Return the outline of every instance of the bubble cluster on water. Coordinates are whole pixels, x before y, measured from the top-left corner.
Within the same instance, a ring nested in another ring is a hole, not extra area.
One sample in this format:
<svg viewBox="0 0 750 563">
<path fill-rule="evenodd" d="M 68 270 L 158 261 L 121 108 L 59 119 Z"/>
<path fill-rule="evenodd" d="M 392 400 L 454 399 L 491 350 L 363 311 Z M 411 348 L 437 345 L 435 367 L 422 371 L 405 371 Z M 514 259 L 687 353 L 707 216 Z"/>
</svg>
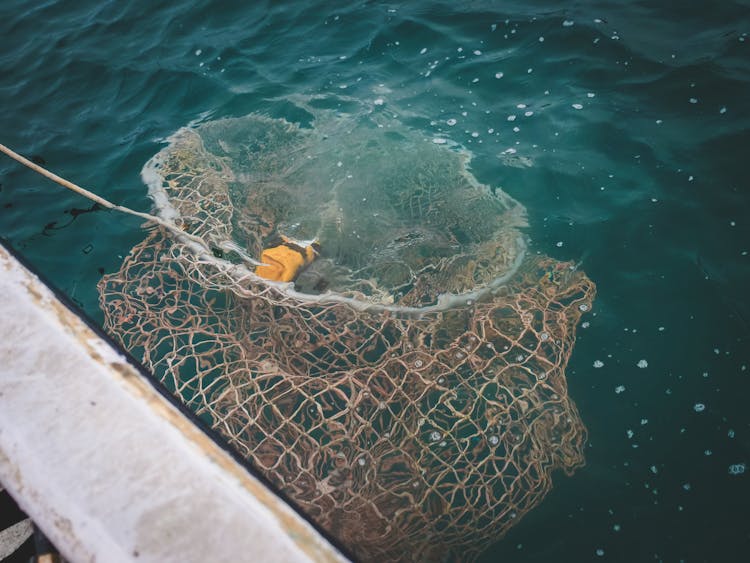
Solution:
<svg viewBox="0 0 750 563">
<path fill-rule="evenodd" d="M 736 463 L 738 464 L 733 464 L 729 466 L 728 471 L 729 474 L 735 476 L 744 474 L 746 469 L 746 463 Z"/>
</svg>

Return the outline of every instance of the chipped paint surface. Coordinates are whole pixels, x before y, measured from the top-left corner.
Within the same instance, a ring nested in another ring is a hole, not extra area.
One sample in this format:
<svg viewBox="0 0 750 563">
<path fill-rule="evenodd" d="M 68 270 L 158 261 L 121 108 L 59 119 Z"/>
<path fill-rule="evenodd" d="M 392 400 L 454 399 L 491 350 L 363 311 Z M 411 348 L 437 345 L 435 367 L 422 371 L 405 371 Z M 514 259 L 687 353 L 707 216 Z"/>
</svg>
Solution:
<svg viewBox="0 0 750 563">
<path fill-rule="evenodd" d="M 9 527 L 4 530 L 0 530 L 0 561 L 4 560 L 16 551 L 33 533 L 33 529 L 31 520 L 27 518 Z"/>
<path fill-rule="evenodd" d="M 346 561 L 341 555 L 304 520 L 253 477 L 153 389 L 135 368 L 71 312 L 37 279 L 0 246 L 0 323 L 3 337 L 0 341 L 0 479 L 23 508 L 71 561 L 208 561 L 241 560 L 276 561 Z"/>
</svg>

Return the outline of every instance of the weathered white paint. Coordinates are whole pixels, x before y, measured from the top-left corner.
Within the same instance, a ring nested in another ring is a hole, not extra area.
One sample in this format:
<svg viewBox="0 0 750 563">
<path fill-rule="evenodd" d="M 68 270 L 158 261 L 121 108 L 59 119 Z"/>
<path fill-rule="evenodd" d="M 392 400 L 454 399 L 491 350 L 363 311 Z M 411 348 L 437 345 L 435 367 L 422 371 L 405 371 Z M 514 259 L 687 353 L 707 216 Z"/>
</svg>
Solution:
<svg viewBox="0 0 750 563">
<path fill-rule="evenodd" d="M 98 562 L 327 561 L 346 561 L 325 539 L 253 476 L 248 473 L 158 393 L 115 349 L 101 339 L 0 245 L 0 481 L 66 557 L 75 562 Z"/>
<path fill-rule="evenodd" d="M 0 561 L 2 561 L 16 551 L 33 533 L 33 528 L 31 520 L 27 518 L 3 530 L 0 530 Z"/>
</svg>

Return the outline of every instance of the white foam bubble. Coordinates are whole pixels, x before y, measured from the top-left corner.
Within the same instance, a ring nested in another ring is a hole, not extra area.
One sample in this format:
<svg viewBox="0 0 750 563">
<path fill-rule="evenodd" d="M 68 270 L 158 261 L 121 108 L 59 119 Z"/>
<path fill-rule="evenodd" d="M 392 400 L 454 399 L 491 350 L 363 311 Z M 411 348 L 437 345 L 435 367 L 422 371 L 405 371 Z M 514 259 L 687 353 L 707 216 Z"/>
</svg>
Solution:
<svg viewBox="0 0 750 563">
<path fill-rule="evenodd" d="M 574 21 L 572 20 L 565 20 L 562 22 L 562 26 L 565 27 L 571 27 L 574 25 Z"/>
<path fill-rule="evenodd" d="M 598 369 L 604 366 L 604 364 L 603 362 L 599 360 L 595 360 L 593 363 L 593 367 Z"/>
<path fill-rule="evenodd" d="M 574 108 L 574 109 L 581 110 L 583 107 L 583 105 L 579 103 L 575 103 L 570 106 Z"/>
<path fill-rule="evenodd" d="M 746 468 L 746 464 L 744 463 L 739 463 L 735 464 L 729 465 L 728 472 L 731 475 L 740 475 L 745 473 Z"/>
<path fill-rule="evenodd" d="M 425 47 L 420 50 L 420 54 L 425 54 L 427 52 L 427 48 Z"/>
<path fill-rule="evenodd" d="M 644 369 L 649 366 L 647 360 L 643 359 L 642 359 L 637 362 L 637 367 Z"/>
<path fill-rule="evenodd" d="M 504 73 L 502 72 L 499 72 L 495 73 L 495 78 L 498 79 L 502 78 L 504 75 Z"/>
<path fill-rule="evenodd" d="M 693 408 L 695 412 L 699 413 L 704 411 L 706 407 L 705 404 L 701 403 L 695 403 L 695 404 L 693 407 Z"/>
</svg>

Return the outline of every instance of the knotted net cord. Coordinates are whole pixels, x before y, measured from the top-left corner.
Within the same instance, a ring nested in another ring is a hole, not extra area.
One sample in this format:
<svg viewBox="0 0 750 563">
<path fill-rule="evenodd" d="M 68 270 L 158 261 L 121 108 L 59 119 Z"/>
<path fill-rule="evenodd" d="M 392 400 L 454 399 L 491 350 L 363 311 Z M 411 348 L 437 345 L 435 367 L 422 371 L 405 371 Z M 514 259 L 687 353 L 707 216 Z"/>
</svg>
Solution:
<svg viewBox="0 0 750 563">
<path fill-rule="evenodd" d="M 574 326 L 593 298 L 594 286 L 585 276 L 549 259 L 536 260 L 505 289 L 490 300 L 460 309 L 404 319 L 388 311 L 374 314 L 355 311 L 345 304 L 307 305 L 286 296 L 275 288 L 250 283 L 240 286 L 210 264 L 197 264 L 184 246 L 156 229 L 127 257 L 120 271 L 104 278 L 100 287 L 107 327 L 171 389 L 323 527 L 338 537 L 363 560 L 472 560 L 540 501 L 552 486 L 551 473 L 558 468 L 569 474 L 582 463 L 586 431 L 567 392 L 564 370 L 572 348 Z M 562 275 L 558 282 L 547 281 L 550 270 Z"/>
</svg>

